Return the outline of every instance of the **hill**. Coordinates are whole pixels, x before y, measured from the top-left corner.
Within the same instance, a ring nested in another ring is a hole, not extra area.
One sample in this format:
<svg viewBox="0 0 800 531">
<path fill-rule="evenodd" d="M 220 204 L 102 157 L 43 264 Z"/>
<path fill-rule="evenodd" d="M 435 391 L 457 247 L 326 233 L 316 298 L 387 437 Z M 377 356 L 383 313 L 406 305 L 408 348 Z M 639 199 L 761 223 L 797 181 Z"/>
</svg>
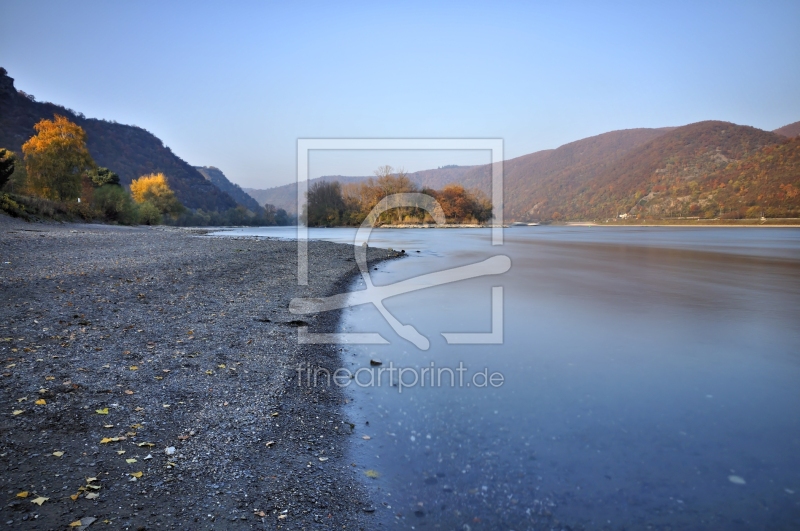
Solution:
<svg viewBox="0 0 800 531">
<path fill-rule="evenodd" d="M 228 194 L 238 204 L 257 214 L 263 210 L 262 206 L 238 185 L 229 181 L 222 171 L 215 167 L 211 166 L 207 167 L 194 167 L 202 176 L 213 184 L 220 190 Z"/>
<path fill-rule="evenodd" d="M 752 217 L 764 213 L 770 217 L 800 215 L 800 197 L 795 194 L 800 185 L 796 156 L 797 143 L 777 133 L 720 121 L 706 121 L 679 127 L 615 131 L 576 141 L 551 150 L 544 150 L 503 162 L 505 215 L 508 221 L 569 220 L 600 220 L 630 216 L 648 218 L 697 217 Z M 409 178 L 419 185 L 439 189 L 452 181 L 490 193 L 490 165 L 433 169 L 409 174 Z M 263 202 L 272 202 L 292 212 L 296 211 L 296 184 L 265 190 L 245 190 Z M 318 180 L 349 182 L 366 178 L 330 176 Z"/>
<path fill-rule="evenodd" d="M 43 119 L 52 119 L 55 114 L 62 115 L 81 126 L 87 132 L 87 148 L 98 165 L 110 168 L 119 175 L 122 184 L 129 185 L 132 180 L 146 174 L 163 171 L 180 201 L 189 208 L 201 208 L 208 211 L 223 211 L 237 206 L 236 201 L 207 180 L 194 168 L 174 154 L 161 140 L 142 128 L 102 120 L 87 118 L 80 113 L 52 103 L 35 101 L 34 97 L 15 89 L 13 80 L 4 68 L 0 68 L 0 146 L 10 149 L 21 155 L 21 145 L 36 133 L 32 126 Z"/>
<path fill-rule="evenodd" d="M 553 188 L 568 190 L 590 179 L 609 165 L 637 147 L 668 132 L 670 128 L 656 129 L 635 129 L 610 132 L 567 144 L 556 149 L 536 152 L 504 162 L 505 216 L 512 219 L 526 219 L 534 217 L 535 212 L 532 207 L 548 199 L 539 197 L 551 193 Z M 491 191 L 490 178 L 490 165 L 448 167 L 415 172 L 408 175 L 409 179 L 420 186 L 441 189 L 444 185 L 456 182 L 468 188 L 480 190 L 489 195 Z M 287 203 L 293 213 L 296 209 L 296 185 L 292 184 L 266 190 L 244 189 L 260 202 L 271 202 L 288 210 Z M 367 177 L 345 177 L 331 176 L 319 179 L 351 182 Z"/>
<path fill-rule="evenodd" d="M 774 130 L 773 132 L 787 137 L 794 137 L 800 135 L 800 121 L 790 124 L 786 125 L 780 128 Z"/>
<path fill-rule="evenodd" d="M 244 188 L 242 189 L 261 205 L 270 204 L 278 208 L 284 209 L 288 213 L 292 215 L 297 215 L 297 183 L 290 184 L 266 189 Z M 365 177 L 329 176 L 325 176 L 309 180 L 309 187 L 317 182 L 326 182 L 337 181 L 343 183 L 356 182 L 367 178 Z"/>
<path fill-rule="evenodd" d="M 547 187 L 537 191 L 538 197 L 546 197 L 544 204 L 539 205 L 536 214 L 546 219 L 592 219 L 613 218 L 625 213 L 658 217 L 672 217 L 705 214 L 712 215 L 717 206 L 703 193 L 706 182 L 733 163 L 746 159 L 765 146 L 779 143 L 784 139 L 779 135 L 754 128 L 720 121 L 707 121 L 676 128 L 634 149 L 584 182 L 574 187 Z"/>
</svg>

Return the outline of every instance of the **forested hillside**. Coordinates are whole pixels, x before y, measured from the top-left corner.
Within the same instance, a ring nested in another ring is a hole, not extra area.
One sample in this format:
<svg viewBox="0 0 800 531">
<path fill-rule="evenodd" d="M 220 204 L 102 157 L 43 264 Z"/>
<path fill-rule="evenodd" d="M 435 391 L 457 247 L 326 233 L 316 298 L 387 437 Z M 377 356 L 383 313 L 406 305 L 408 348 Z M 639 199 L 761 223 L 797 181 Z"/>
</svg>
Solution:
<svg viewBox="0 0 800 531">
<path fill-rule="evenodd" d="M 209 167 L 195 167 L 196 170 L 219 189 L 226 193 L 240 205 L 255 213 L 259 213 L 263 209 L 263 205 L 260 204 L 243 190 L 240 186 L 230 181 L 219 168 L 211 166 Z"/>
<path fill-rule="evenodd" d="M 800 135 L 800 121 L 798 121 L 774 130 L 773 132 L 787 137 L 794 137 Z"/>
<path fill-rule="evenodd" d="M 87 135 L 87 147 L 94 161 L 100 166 L 106 167 L 119 174 L 121 184 L 128 185 L 135 179 L 143 175 L 160 172 L 166 175 L 170 186 L 184 205 L 193 209 L 201 208 L 207 211 L 225 211 L 238 205 L 227 193 L 221 191 L 191 166 L 176 155 L 155 136 L 142 128 L 101 120 L 86 118 L 82 114 L 52 103 L 34 101 L 34 97 L 17 90 L 5 69 L 0 68 L 0 147 L 11 149 L 21 158 L 21 145 L 35 134 L 33 126 L 42 119 L 52 119 L 56 114 L 64 116 L 84 129 Z"/>
</svg>

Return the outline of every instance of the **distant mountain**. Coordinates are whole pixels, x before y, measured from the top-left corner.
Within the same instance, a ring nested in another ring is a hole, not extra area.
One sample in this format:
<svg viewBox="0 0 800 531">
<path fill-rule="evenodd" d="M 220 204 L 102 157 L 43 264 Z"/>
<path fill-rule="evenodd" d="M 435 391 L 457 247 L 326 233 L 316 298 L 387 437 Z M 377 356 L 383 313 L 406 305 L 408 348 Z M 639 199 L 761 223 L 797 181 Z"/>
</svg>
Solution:
<svg viewBox="0 0 800 531">
<path fill-rule="evenodd" d="M 215 186 L 195 169 L 176 155 L 155 136 L 142 128 L 101 120 L 85 118 L 82 114 L 52 103 L 36 102 L 33 97 L 15 89 L 13 81 L 5 69 L 0 68 L 0 146 L 10 149 L 21 155 L 21 145 L 36 133 L 32 126 L 43 119 L 53 119 L 54 114 L 62 115 L 81 126 L 87 132 L 87 148 L 98 165 L 107 167 L 119 174 L 122 184 L 129 185 L 132 180 L 146 174 L 163 171 L 180 201 L 189 208 L 200 208 L 210 211 L 223 211 L 237 206 L 236 201 Z"/>
<path fill-rule="evenodd" d="M 794 137 L 800 135 L 800 121 L 790 124 L 786 125 L 780 128 L 774 130 L 773 132 L 787 137 Z"/>
<path fill-rule="evenodd" d="M 731 166 L 752 156 L 766 146 L 778 144 L 785 139 L 780 135 L 751 127 L 738 125 L 727 122 L 706 121 L 675 128 L 631 150 L 622 157 L 598 167 L 593 165 L 591 177 L 579 181 L 559 179 L 533 187 L 527 191 L 532 205 L 527 215 L 542 219 L 593 219 L 612 218 L 620 214 L 646 214 L 654 217 L 700 215 L 708 216 L 725 207 L 741 210 L 742 205 L 720 205 L 709 187 L 722 172 Z M 748 183 L 742 186 L 753 187 L 754 183 Z"/>
<path fill-rule="evenodd" d="M 201 175 L 216 186 L 220 190 L 226 193 L 240 205 L 255 213 L 259 213 L 263 208 L 258 202 L 249 195 L 238 185 L 229 181 L 222 171 L 215 167 L 211 166 L 207 167 L 194 167 Z"/>
<path fill-rule="evenodd" d="M 283 208 L 288 214 L 297 215 L 297 183 L 290 184 L 266 189 L 244 188 L 242 189 L 261 205 L 267 204 L 271 204 L 278 208 Z M 324 181 L 328 182 L 333 181 L 337 181 L 341 183 L 356 182 L 366 179 L 366 177 L 328 176 L 310 179 L 309 185 L 313 185 L 315 182 Z"/>
<path fill-rule="evenodd" d="M 569 143 L 555 149 L 540 151 L 503 162 L 504 186 L 504 218 L 512 220 L 550 219 L 539 212 L 549 204 L 561 204 L 585 183 L 589 182 L 611 165 L 638 147 L 667 133 L 671 128 L 655 129 L 634 129 L 614 131 Z M 482 188 L 487 190 L 490 179 L 490 165 L 474 167 L 464 178 L 472 183 L 485 183 Z M 553 211 L 545 210 L 548 215 Z"/>
<path fill-rule="evenodd" d="M 800 176 L 797 150 L 798 138 L 788 140 L 780 134 L 720 121 L 706 121 L 679 127 L 614 131 L 567 144 L 556 149 L 540 151 L 503 162 L 505 220 L 598 220 L 615 218 L 619 215 L 654 217 L 714 216 L 741 217 L 763 211 L 771 217 L 800 215 Z M 416 172 L 408 176 L 417 184 L 438 189 L 453 181 L 489 193 L 491 165 L 452 167 Z M 263 191 L 246 190 L 251 194 L 259 194 L 259 200 L 273 202 L 293 211 L 296 200 L 296 184 Z M 322 179 L 350 182 L 366 177 L 326 177 Z"/>
<path fill-rule="evenodd" d="M 568 188 L 592 178 L 610 164 L 637 147 L 668 132 L 670 128 L 656 129 L 634 129 L 607 133 L 567 144 L 557 149 L 540 151 L 503 162 L 505 214 L 506 218 L 525 219 L 535 216 L 531 208 L 543 199 L 537 199 L 536 193 L 542 189 L 562 186 Z M 409 178 L 418 185 L 439 189 L 450 183 L 458 183 L 468 188 L 480 190 L 490 196 L 491 190 L 490 165 L 448 167 L 421 171 L 408 174 Z M 265 190 L 244 189 L 261 202 L 291 201 L 291 212 L 296 211 L 296 185 L 292 184 Z M 330 176 L 321 179 L 348 182 L 368 177 L 343 177 Z"/>
</svg>

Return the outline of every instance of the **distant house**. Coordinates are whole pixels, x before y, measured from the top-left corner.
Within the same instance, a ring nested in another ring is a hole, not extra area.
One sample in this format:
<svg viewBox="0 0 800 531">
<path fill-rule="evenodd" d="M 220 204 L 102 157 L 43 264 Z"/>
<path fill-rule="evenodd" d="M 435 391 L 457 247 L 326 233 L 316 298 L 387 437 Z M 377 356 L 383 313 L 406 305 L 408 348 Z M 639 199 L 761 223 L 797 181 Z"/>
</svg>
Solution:
<svg viewBox="0 0 800 531">
<path fill-rule="evenodd" d="M 628 213 L 622 213 L 624 214 L 620 214 L 617 216 L 621 219 L 626 219 L 630 216 L 629 215 Z"/>
</svg>

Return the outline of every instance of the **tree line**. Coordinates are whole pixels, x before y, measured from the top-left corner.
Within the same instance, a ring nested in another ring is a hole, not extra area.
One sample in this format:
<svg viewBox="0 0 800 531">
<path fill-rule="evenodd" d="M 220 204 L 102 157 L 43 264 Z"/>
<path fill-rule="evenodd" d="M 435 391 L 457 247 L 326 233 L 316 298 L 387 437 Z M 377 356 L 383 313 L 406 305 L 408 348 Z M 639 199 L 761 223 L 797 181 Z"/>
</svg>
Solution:
<svg viewBox="0 0 800 531">
<path fill-rule="evenodd" d="M 283 210 L 267 204 L 262 212 L 254 213 L 241 206 L 221 212 L 188 209 L 179 201 L 169 183 L 169 178 L 161 172 L 144 175 L 132 181 L 129 190 L 120 184 L 120 177 L 110 169 L 96 165 L 86 146 L 86 131 L 65 117 L 55 114 L 53 120 L 43 119 L 33 126 L 37 133 L 22 145 L 22 162 L 12 150 L 0 148 L 0 203 L 0 208 L 10 214 L 26 218 L 33 216 L 106 221 L 124 224 L 227 225 L 286 225 L 295 221 Z"/>
<path fill-rule="evenodd" d="M 447 223 L 461 223 L 480 224 L 489 221 L 492 216 L 492 206 L 490 201 L 481 191 L 469 190 L 458 184 L 448 184 L 441 190 L 435 190 L 425 187 L 420 188 L 410 180 L 402 169 L 396 171 L 390 166 L 381 166 L 375 173 L 375 177 L 360 183 L 341 183 L 337 181 L 318 181 L 309 188 L 303 215 L 308 226 L 316 227 L 335 226 L 358 226 L 363 222 L 375 206 L 384 198 L 397 193 L 420 193 L 428 195 L 437 201 L 442 208 Z M 378 219 L 378 224 L 408 224 L 433 223 L 433 218 L 422 209 L 413 207 L 399 207 L 383 213 Z"/>
</svg>

